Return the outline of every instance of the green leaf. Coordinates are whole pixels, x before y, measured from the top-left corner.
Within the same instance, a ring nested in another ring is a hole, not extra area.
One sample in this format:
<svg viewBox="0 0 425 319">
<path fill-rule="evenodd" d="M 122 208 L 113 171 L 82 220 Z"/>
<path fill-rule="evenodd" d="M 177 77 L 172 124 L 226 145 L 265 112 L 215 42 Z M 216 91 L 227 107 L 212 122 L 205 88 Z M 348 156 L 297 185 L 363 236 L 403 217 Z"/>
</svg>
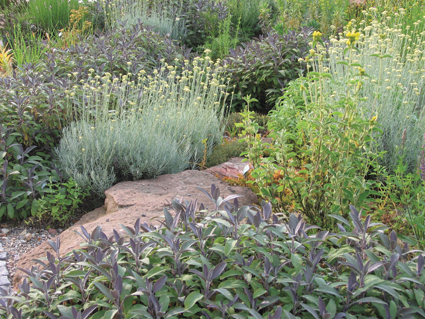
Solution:
<svg viewBox="0 0 425 319">
<path fill-rule="evenodd" d="M 108 310 L 103 317 L 103 319 L 113 319 L 115 315 L 118 311 L 117 309 L 113 310 Z"/>
<path fill-rule="evenodd" d="M 164 294 L 160 297 L 159 302 L 159 303 L 162 307 L 162 310 L 160 311 L 166 312 L 168 309 L 170 302 L 170 298 L 168 294 Z"/>
<path fill-rule="evenodd" d="M 66 277 L 84 277 L 87 273 L 87 271 L 79 270 L 73 270 L 66 274 Z"/>
<path fill-rule="evenodd" d="M 335 316 L 337 309 L 337 307 L 334 300 L 332 299 L 330 299 L 328 305 L 326 307 L 327 312 L 331 314 L 330 318 L 333 318 Z"/>
<path fill-rule="evenodd" d="M 386 302 L 380 299 L 373 297 L 367 297 L 354 301 L 354 303 L 365 303 L 369 302 L 373 303 L 377 303 L 385 305 L 387 304 Z"/>
<path fill-rule="evenodd" d="M 236 245 L 237 244 L 237 240 L 231 239 L 226 242 L 224 252 L 225 256 L 228 256 L 233 249 Z"/>
<path fill-rule="evenodd" d="M 340 221 L 344 224 L 348 226 L 350 226 L 350 224 L 346 219 L 339 215 L 336 215 L 330 214 L 328 215 Z"/>
<path fill-rule="evenodd" d="M 302 259 L 300 255 L 296 254 L 292 254 L 291 257 L 292 265 L 293 263 L 294 268 L 298 270 L 299 269 L 302 267 Z"/>
<path fill-rule="evenodd" d="M 25 206 L 29 200 L 28 199 L 24 199 L 19 202 L 18 203 L 16 206 L 17 211 L 18 210 Z"/>
<path fill-rule="evenodd" d="M 225 297 L 230 300 L 233 300 L 233 295 L 226 289 L 222 288 L 218 288 L 218 289 L 213 290 L 218 292 Z"/>
<path fill-rule="evenodd" d="M 330 263 L 331 262 L 335 259 L 340 257 L 341 256 L 346 253 L 350 253 L 355 251 L 354 248 L 353 248 L 349 246 L 344 246 L 344 247 L 336 249 L 332 248 L 331 249 L 327 257 L 327 261 Z"/>
<path fill-rule="evenodd" d="M 240 271 L 236 270 L 231 270 L 227 271 L 220 276 L 220 280 L 222 280 L 229 277 L 241 276 L 243 274 Z"/>
<path fill-rule="evenodd" d="M 5 214 L 7 207 L 5 206 L 1 207 L 0 208 L 0 218 Z"/>
<path fill-rule="evenodd" d="M 393 300 L 391 300 L 390 303 L 390 308 L 389 306 L 390 314 L 392 319 L 396 319 L 397 311 L 397 306 Z"/>
<path fill-rule="evenodd" d="M 227 280 L 219 284 L 219 288 L 231 289 L 234 288 L 247 288 L 248 286 L 244 281 L 240 280 Z"/>
<path fill-rule="evenodd" d="M 203 294 L 199 293 L 198 291 L 194 291 L 187 296 L 184 302 L 185 310 L 185 311 L 189 309 L 195 305 L 197 301 L 201 300 L 204 297 Z"/>
<path fill-rule="evenodd" d="M 72 311 L 72 307 L 67 307 L 62 305 L 58 305 L 57 308 L 60 312 L 63 317 L 67 317 L 72 318 L 73 316 Z"/>
<path fill-rule="evenodd" d="M 263 295 L 268 292 L 266 290 L 262 288 L 258 288 L 257 291 L 256 289 L 253 295 L 253 298 L 258 298 L 258 297 Z"/>
<path fill-rule="evenodd" d="M 133 306 L 129 312 L 129 314 L 139 316 L 136 318 L 140 318 L 153 319 L 153 317 L 148 313 L 146 309 L 147 309 L 146 306 L 144 306 L 140 304 L 137 304 Z"/>
<path fill-rule="evenodd" d="M 284 315 L 285 313 L 286 318 L 291 319 L 297 319 L 297 317 L 296 317 L 286 310 L 284 310 Z"/>
<path fill-rule="evenodd" d="M 186 310 L 180 307 L 177 308 L 175 308 L 170 311 L 166 314 L 164 318 L 169 318 L 181 313 L 182 313 Z"/>
<path fill-rule="evenodd" d="M 11 203 L 10 202 L 7 206 L 7 212 L 10 219 L 11 217 L 11 219 L 15 217 L 14 213 L 14 209 Z"/>
<path fill-rule="evenodd" d="M 31 215 L 34 216 L 35 216 L 38 210 L 38 201 L 34 199 L 31 204 Z"/>
<path fill-rule="evenodd" d="M 415 298 L 419 306 L 423 306 L 424 298 L 424 294 L 423 290 L 419 289 L 414 289 Z"/>
<path fill-rule="evenodd" d="M 401 298 L 400 297 L 398 293 L 391 287 L 387 285 L 383 284 L 379 284 L 381 285 L 377 285 L 374 287 L 382 290 L 386 292 L 392 296 L 397 300 Z"/>
<path fill-rule="evenodd" d="M 338 292 L 335 289 L 328 286 L 320 286 L 320 287 L 315 289 L 315 291 L 322 292 L 336 296 L 340 298 L 342 298 Z"/>
<path fill-rule="evenodd" d="M 248 311 L 254 318 L 259 319 L 263 319 L 263 318 L 258 312 L 253 309 L 249 308 L 245 305 L 241 303 L 236 303 L 234 306 L 235 309 L 238 309 Z"/>
<path fill-rule="evenodd" d="M 100 311 L 96 313 L 91 317 L 89 318 L 92 319 L 103 319 L 106 312 L 106 310 L 102 310 L 104 311 Z M 72 318 L 71 316 L 70 318 Z"/>
<path fill-rule="evenodd" d="M 94 284 L 105 296 L 106 297 L 110 300 L 114 300 L 114 298 L 112 294 L 108 288 L 101 283 L 99 282 L 94 282 Z"/>
<path fill-rule="evenodd" d="M 165 267 L 156 266 L 150 270 L 146 275 L 146 278 L 150 279 L 151 278 L 154 276 L 155 276 L 162 273 L 163 272 L 167 270 L 167 268 Z"/>
</svg>

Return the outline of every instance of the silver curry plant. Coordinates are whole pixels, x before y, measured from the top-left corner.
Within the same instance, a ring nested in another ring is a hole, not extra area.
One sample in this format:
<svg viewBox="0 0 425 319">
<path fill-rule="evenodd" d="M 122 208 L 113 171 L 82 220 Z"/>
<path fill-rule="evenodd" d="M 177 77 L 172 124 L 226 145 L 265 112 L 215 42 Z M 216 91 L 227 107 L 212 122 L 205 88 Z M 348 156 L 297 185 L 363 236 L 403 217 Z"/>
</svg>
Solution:
<svg viewBox="0 0 425 319">
<path fill-rule="evenodd" d="M 47 254 L 47 261 L 39 261 L 40 266 L 24 270 L 28 277 L 20 284 L 18 293 L 9 296 L 1 289 L 0 312 L 2 318 L 12 319 L 30 318 L 71 319 L 128 318 L 267 318 L 271 319 L 290 318 L 350 319 L 359 318 L 414 318 L 425 317 L 425 281 L 423 252 L 409 250 L 408 244 L 400 246 L 395 232 L 385 235 L 385 227 L 374 223 L 351 205 L 350 220 L 335 215 L 340 232 L 333 233 L 305 223 L 300 216 L 292 215 L 288 217 L 273 215 L 270 203 L 262 203 L 261 207 L 238 207 L 238 196 L 221 197 L 218 189 L 213 185 L 210 192 L 203 190 L 215 205 L 210 212 L 196 201 L 189 202 L 173 201 L 174 217 L 167 209 L 161 226 L 157 227 L 136 221 L 133 226 L 123 226 L 126 237 L 115 231 L 109 238 L 98 226 L 90 233 L 82 226 L 80 234 L 86 242 L 85 246 L 63 257 L 59 255 L 60 241 L 49 242 L 56 254 Z"/>
<path fill-rule="evenodd" d="M 358 112 L 364 117 L 370 119 L 375 117 L 384 134 L 376 134 L 373 144 L 378 151 L 386 151 L 382 162 L 391 172 L 396 168 L 399 157 L 403 155 L 409 171 L 416 169 L 425 125 L 425 112 L 423 106 L 423 87 L 425 76 L 425 69 L 424 42 L 425 32 L 423 28 L 425 18 L 414 23 L 414 28 L 404 31 L 401 22 L 405 10 L 401 8 L 399 14 L 391 16 L 385 11 L 378 14 L 374 8 L 363 11 L 364 19 L 358 24 L 354 19 L 338 37 L 331 37 L 330 44 L 327 48 L 317 45 L 316 55 L 311 59 L 306 59 L 308 68 L 312 71 L 321 72 L 328 72 L 332 77 L 322 89 L 321 97 L 331 104 L 349 92 L 361 89 L 358 101 Z M 360 87 L 355 79 L 360 75 L 364 76 Z M 403 144 L 402 135 L 408 141 L 405 148 Z M 324 67 L 322 71 L 318 69 Z"/>
</svg>

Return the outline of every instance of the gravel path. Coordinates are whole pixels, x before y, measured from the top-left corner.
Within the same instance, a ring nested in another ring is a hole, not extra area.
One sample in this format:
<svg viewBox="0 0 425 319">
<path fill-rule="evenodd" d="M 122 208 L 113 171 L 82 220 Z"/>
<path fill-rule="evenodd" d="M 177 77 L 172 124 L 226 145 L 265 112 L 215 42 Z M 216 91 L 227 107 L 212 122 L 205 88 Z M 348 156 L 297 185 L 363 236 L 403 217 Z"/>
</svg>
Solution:
<svg viewBox="0 0 425 319">
<path fill-rule="evenodd" d="M 47 230 L 28 227 L 25 224 L 16 226 L 15 227 L 11 224 L 1 224 L 0 233 L 0 287 L 7 289 L 11 288 L 11 283 L 16 270 L 17 263 L 22 255 L 45 241 L 54 237 L 62 231 L 61 229 L 51 229 Z"/>
</svg>

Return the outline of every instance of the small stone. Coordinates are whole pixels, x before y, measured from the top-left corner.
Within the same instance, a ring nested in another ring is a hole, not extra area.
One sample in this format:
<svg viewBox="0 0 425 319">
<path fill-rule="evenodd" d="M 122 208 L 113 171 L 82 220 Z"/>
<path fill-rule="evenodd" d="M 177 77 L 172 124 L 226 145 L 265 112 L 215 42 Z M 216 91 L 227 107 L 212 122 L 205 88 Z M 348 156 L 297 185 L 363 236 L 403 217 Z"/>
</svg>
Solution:
<svg viewBox="0 0 425 319">
<path fill-rule="evenodd" d="M 6 267 L 1 267 L 0 270 L 0 276 L 8 276 L 9 274 L 9 273 Z"/>
<path fill-rule="evenodd" d="M 61 233 L 63 232 L 63 229 L 58 229 L 58 232 Z"/>
<path fill-rule="evenodd" d="M 7 258 L 7 252 L 0 252 L 0 260 L 6 260 Z"/>
<path fill-rule="evenodd" d="M 10 232 L 10 230 L 6 228 L 2 228 L 1 230 L 2 234 L 6 234 Z"/>
<path fill-rule="evenodd" d="M 27 234 L 27 230 L 25 229 L 18 235 L 23 236 L 25 236 Z"/>
<path fill-rule="evenodd" d="M 26 242 L 26 240 L 20 240 L 19 243 L 21 244 L 25 244 Z"/>
<path fill-rule="evenodd" d="M 16 255 L 14 258 L 14 260 L 15 262 L 20 260 L 20 255 Z"/>
<path fill-rule="evenodd" d="M 57 232 L 57 230 L 56 229 L 52 229 L 52 228 L 48 230 L 49 234 L 55 235 Z"/>
<path fill-rule="evenodd" d="M 31 233 L 27 233 L 24 238 L 25 238 L 25 242 L 26 240 L 27 242 L 31 240 L 32 238 L 32 234 Z"/>
<path fill-rule="evenodd" d="M 0 276 L 0 286 L 10 285 L 10 282 L 7 276 Z"/>
<path fill-rule="evenodd" d="M 6 267 L 6 261 L 0 261 L 0 269 L 2 267 Z"/>
</svg>

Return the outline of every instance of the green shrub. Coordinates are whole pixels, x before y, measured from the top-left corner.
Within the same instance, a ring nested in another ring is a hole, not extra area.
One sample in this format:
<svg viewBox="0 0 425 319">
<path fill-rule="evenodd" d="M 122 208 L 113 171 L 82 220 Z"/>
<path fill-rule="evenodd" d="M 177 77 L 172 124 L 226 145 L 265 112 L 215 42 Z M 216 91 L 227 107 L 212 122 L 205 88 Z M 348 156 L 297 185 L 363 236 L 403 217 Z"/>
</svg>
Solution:
<svg viewBox="0 0 425 319">
<path fill-rule="evenodd" d="M 371 150 L 372 135 L 383 132 L 376 127 L 376 117 L 369 119 L 363 117 L 360 107 L 363 84 L 367 75 L 361 73 L 345 77 L 345 90 L 341 89 L 331 96 L 326 90 L 332 78 L 320 54 L 318 56 L 312 49 L 310 58 L 317 62 L 305 78 L 296 81 L 288 89 L 280 103 L 270 115 L 269 128 L 272 132 L 273 145 L 263 144 L 255 134 L 257 130 L 249 118 L 249 112 L 245 115 L 244 126 L 251 134 L 246 137 L 249 147 L 247 153 L 249 161 L 253 164 L 254 170 L 251 174 L 262 195 L 276 205 L 280 205 L 286 212 L 299 211 L 312 223 L 329 226 L 328 213 L 339 214 L 347 210 L 349 203 L 364 208 L 373 190 L 375 182 L 371 180 L 369 174 L 377 165 L 378 155 Z M 351 47 L 346 52 L 347 64 L 355 68 L 352 55 L 356 48 Z M 262 150 L 271 146 L 270 157 L 261 158 Z"/>
<path fill-rule="evenodd" d="M 219 33 L 220 22 L 226 20 L 229 13 L 227 4 L 224 2 L 209 0 L 203 1 L 187 0 L 183 0 L 178 7 L 174 7 L 174 11 L 179 13 L 176 16 L 179 20 L 178 28 L 185 28 L 184 36 L 180 39 L 181 43 L 195 51 L 200 53 L 205 49 L 204 45 L 209 37 L 216 37 Z"/>
<path fill-rule="evenodd" d="M 45 187 L 44 193 L 40 198 L 35 200 L 37 202 L 32 205 L 32 217 L 28 223 L 33 224 L 37 224 L 41 226 L 52 225 L 67 226 L 67 224 L 74 216 L 79 205 L 83 203 L 83 199 L 88 196 L 88 192 L 81 189 L 72 178 L 69 181 L 60 183 L 54 183 L 50 180 Z"/>
<path fill-rule="evenodd" d="M 143 71 L 132 77 L 123 76 L 121 79 L 105 76 L 100 79 L 96 76 L 88 80 L 80 91 L 70 93 L 70 104 L 79 105 L 79 120 L 64 129 L 63 136 L 57 151 L 61 169 L 65 175 L 71 177 L 84 189 L 91 189 L 97 194 L 103 197 L 103 192 L 118 180 L 150 178 L 163 174 L 179 172 L 196 165 L 202 159 L 205 147 L 202 141 L 206 138 L 207 155 L 213 146 L 220 141 L 223 133 L 224 91 L 226 86 L 215 67 L 208 58 L 196 58 L 192 64 L 186 61 L 180 77 L 173 66 L 165 64 L 158 73 L 155 69 L 152 77 Z M 136 85 L 133 79 L 138 80 Z"/>
<path fill-rule="evenodd" d="M 305 70 L 298 61 L 298 58 L 305 56 L 309 47 L 308 43 L 310 38 L 311 33 L 311 29 L 304 29 L 298 32 L 291 31 L 283 36 L 275 34 L 271 34 L 241 45 L 231 52 L 230 56 L 224 59 L 223 62 L 231 79 L 230 83 L 230 87 L 234 92 L 234 96 L 232 110 L 242 111 L 243 101 L 242 96 L 249 95 L 259 101 L 252 104 L 252 108 L 262 113 L 266 113 L 274 107 L 276 99 L 281 95 L 284 88 L 289 81 L 299 76 Z"/>
<path fill-rule="evenodd" d="M 230 50 L 235 48 L 238 42 L 238 38 L 239 28 L 240 22 L 237 22 L 235 28 L 231 28 L 232 16 L 228 15 L 225 20 L 219 21 L 219 28 L 218 33 L 208 37 L 204 46 L 206 48 L 210 49 L 212 53 L 211 57 L 215 60 L 223 57 L 228 55 Z"/>
<path fill-rule="evenodd" d="M 236 195 L 221 199 L 219 190 L 212 184 L 211 193 L 204 192 L 212 201 L 214 209 L 206 211 L 195 202 L 184 204 L 173 200 L 174 218 L 166 208 L 160 229 L 137 221 L 131 226 L 122 226 L 130 241 L 116 231 L 109 237 L 98 226 L 91 234 L 82 226 L 80 234 L 87 243 L 84 247 L 65 256 L 60 256 L 60 240 L 49 241 L 54 253 L 47 252 L 47 261 L 38 261 L 44 268 L 34 267 L 25 271 L 29 278 L 19 285 L 19 290 L 6 302 L 0 304 L 0 311 L 3 317 L 20 319 L 48 317 L 54 319 L 59 317 L 96 319 L 103 318 L 271 318 L 415 318 L 424 317 L 424 257 L 416 251 L 409 251 L 408 245 L 400 246 L 395 231 L 388 236 L 383 233 L 385 227 L 371 222 L 370 215 L 363 220 L 360 212 L 351 206 L 350 222 L 340 216 L 335 216 L 340 223 L 338 233 L 316 230 L 294 214 L 285 219 L 273 214 L 271 204 L 262 203 L 261 209 L 246 206 L 238 207 Z M 3 295 L 8 293 L 0 288 Z"/>
<path fill-rule="evenodd" d="M 15 142 L 19 134 L 0 125 L 0 219 L 16 219 L 20 220 L 28 217 L 35 213 L 36 209 L 36 199 L 40 198 L 46 191 L 45 186 L 48 180 L 56 182 L 60 182 L 60 177 L 54 166 L 51 165 L 51 156 L 40 151 L 36 153 L 34 152 L 35 146 L 25 147 L 21 144 Z"/>
<path fill-rule="evenodd" d="M 16 72 L 10 77 L 0 78 L 0 89 L 2 93 L 0 96 L 0 123 L 6 127 L 12 129 L 19 134 L 15 136 L 16 142 L 22 144 L 27 147 L 32 145 L 38 146 L 41 151 L 48 152 L 55 143 L 57 142 L 60 130 L 69 120 L 68 110 L 65 109 L 64 104 L 66 95 L 65 91 L 73 84 L 71 81 L 62 81 L 54 77 L 50 77 L 51 82 L 47 83 L 50 74 L 45 70 L 42 72 L 38 72 L 33 65 L 26 65 L 21 73 Z"/>
<path fill-rule="evenodd" d="M 236 126 L 237 123 L 242 123 L 243 119 L 243 117 L 241 113 L 234 112 L 229 114 L 226 120 L 225 133 L 230 137 L 236 137 L 240 135 L 242 131 L 242 128 Z M 259 132 L 261 133 L 265 133 L 267 129 L 267 125 L 269 118 L 268 116 L 263 114 L 257 113 L 253 113 L 252 116 L 253 121 L 259 125 L 260 127 Z"/>
<path fill-rule="evenodd" d="M 170 4 L 171 8 L 160 2 L 154 1 L 150 2 L 138 0 L 119 0 L 110 4 L 108 9 L 106 9 L 110 28 L 113 29 L 123 25 L 128 28 L 141 23 L 151 27 L 157 32 L 163 36 L 168 36 L 174 40 L 181 40 L 185 37 L 187 30 L 183 19 L 180 18 L 183 10 L 182 3 L 178 4 Z"/>
<path fill-rule="evenodd" d="M 239 37 L 241 41 L 245 42 L 260 34 L 259 15 L 260 17 L 260 6 L 263 0 L 229 0 L 227 4 L 229 12 L 232 16 L 232 21 L 235 26 L 239 25 Z M 267 3 L 272 1 L 263 1 Z"/>
<path fill-rule="evenodd" d="M 241 153 L 245 151 L 247 147 L 247 142 L 241 142 L 236 139 L 230 141 L 226 140 L 222 143 L 215 146 L 212 150 L 210 156 L 208 156 L 205 166 L 208 167 L 212 167 L 218 165 L 227 161 L 233 157 L 240 157 Z"/>
</svg>

